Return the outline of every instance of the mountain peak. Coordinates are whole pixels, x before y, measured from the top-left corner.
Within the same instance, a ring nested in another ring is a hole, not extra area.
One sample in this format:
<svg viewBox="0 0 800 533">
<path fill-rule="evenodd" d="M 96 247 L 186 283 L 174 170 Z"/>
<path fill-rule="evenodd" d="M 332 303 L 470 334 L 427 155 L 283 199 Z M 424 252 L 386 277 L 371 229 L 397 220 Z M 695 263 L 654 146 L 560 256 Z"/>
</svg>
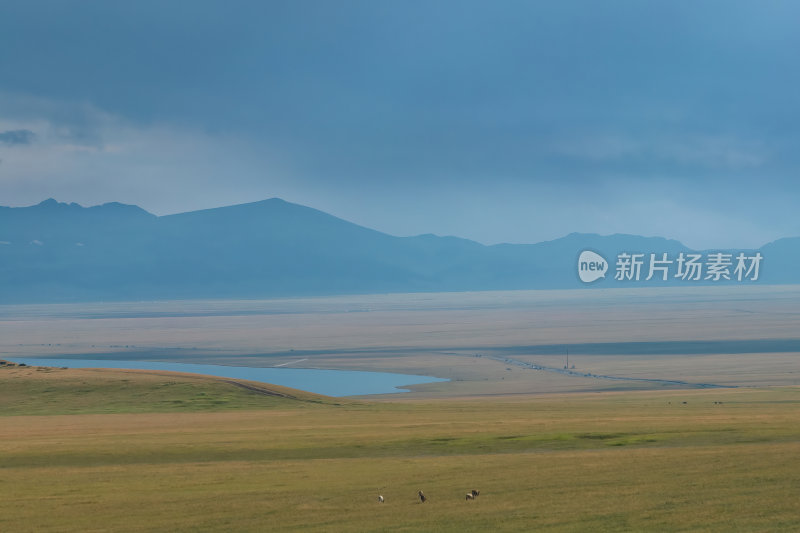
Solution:
<svg viewBox="0 0 800 533">
<path fill-rule="evenodd" d="M 89 211 L 98 213 L 124 215 L 131 216 L 143 216 L 155 218 L 155 215 L 152 214 L 138 206 L 130 204 L 126 204 L 118 202 L 110 202 L 88 208 Z"/>
<path fill-rule="evenodd" d="M 51 197 L 31 207 L 49 209 L 53 209 L 62 207 L 67 207 L 69 204 L 59 202 Z M 77 205 L 76 203 L 72 205 Z"/>
<path fill-rule="evenodd" d="M 121 203 L 119 202 L 110 202 L 99 205 L 89 207 L 85 207 L 75 202 L 68 203 L 60 202 L 53 198 L 49 198 L 37 204 L 24 209 L 33 209 L 39 211 L 44 211 L 54 213 L 59 212 L 84 213 L 108 215 L 139 216 L 155 217 L 156 216 L 135 205 Z"/>
</svg>

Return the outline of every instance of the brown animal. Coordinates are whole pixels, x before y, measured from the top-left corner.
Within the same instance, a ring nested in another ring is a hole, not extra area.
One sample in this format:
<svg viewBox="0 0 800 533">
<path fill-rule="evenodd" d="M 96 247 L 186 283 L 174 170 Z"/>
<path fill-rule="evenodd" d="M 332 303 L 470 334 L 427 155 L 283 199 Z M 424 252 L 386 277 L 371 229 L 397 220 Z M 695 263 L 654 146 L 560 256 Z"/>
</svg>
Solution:
<svg viewBox="0 0 800 533">
<path fill-rule="evenodd" d="M 421 503 L 424 503 L 426 500 L 427 499 L 423 492 L 421 490 L 417 492 L 420 499 Z"/>
</svg>

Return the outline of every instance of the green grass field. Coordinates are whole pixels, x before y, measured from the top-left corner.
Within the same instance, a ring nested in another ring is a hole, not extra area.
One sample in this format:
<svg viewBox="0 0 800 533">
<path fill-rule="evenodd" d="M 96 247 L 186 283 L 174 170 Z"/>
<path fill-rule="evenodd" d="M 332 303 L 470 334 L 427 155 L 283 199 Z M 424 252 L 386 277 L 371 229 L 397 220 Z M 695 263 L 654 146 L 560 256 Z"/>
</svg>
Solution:
<svg viewBox="0 0 800 533">
<path fill-rule="evenodd" d="M 619 392 L 463 399 L 409 400 L 397 397 L 379 401 L 334 400 L 280 388 L 263 387 L 282 396 L 259 393 L 213 379 L 142 372 L 15 369 L 0 369 L 0 467 L 0 531 L 704 531 L 790 531 L 800 527 L 800 388 L 786 388 Z M 474 488 L 482 491 L 476 501 L 465 501 L 465 493 Z M 420 505 L 415 492 L 422 489 L 429 501 Z"/>
<path fill-rule="evenodd" d="M 71 369 L 36 367 L 4 366 L 0 362 L 0 375 L 3 385 L 0 395 L 2 415 L 37 415 L 184 412 L 254 409 L 277 407 L 302 407 L 308 403 L 324 402 L 332 400 L 310 393 L 272 385 L 267 388 L 258 383 L 209 378 L 190 374 L 149 372 L 133 370 Z M 232 386 L 233 381 L 241 386 Z M 253 394 L 261 390 L 263 394 Z M 301 401 L 285 401 L 289 399 Z"/>
</svg>

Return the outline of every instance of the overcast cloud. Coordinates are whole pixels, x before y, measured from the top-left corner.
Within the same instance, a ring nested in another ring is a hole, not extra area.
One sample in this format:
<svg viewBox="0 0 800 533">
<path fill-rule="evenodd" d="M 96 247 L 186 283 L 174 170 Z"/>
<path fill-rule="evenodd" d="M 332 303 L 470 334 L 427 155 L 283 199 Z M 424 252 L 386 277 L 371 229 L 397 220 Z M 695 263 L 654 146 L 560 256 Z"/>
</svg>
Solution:
<svg viewBox="0 0 800 533">
<path fill-rule="evenodd" d="M 0 6 L 0 205 L 28 205 L 49 197 L 89 205 L 109 201 L 133 202 L 158 215 L 280 196 L 392 234 L 453 234 L 486 242 L 537 242 L 574 232 L 631 233 L 676 238 L 693 247 L 754 247 L 781 237 L 799 235 L 800 165 L 798 66 L 800 8 L 796 2 L 699 1 L 695 2 L 587 1 L 560 2 L 314 1 L 258 2 L 83 2 L 30 0 Z"/>
</svg>

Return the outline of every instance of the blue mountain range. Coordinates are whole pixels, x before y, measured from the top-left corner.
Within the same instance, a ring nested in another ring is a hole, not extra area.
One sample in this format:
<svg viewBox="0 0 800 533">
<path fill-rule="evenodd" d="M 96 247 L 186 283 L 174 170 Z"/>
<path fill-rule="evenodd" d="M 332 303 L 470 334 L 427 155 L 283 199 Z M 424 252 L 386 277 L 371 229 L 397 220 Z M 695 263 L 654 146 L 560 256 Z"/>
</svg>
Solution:
<svg viewBox="0 0 800 533">
<path fill-rule="evenodd" d="M 489 246 L 465 239 L 430 235 L 397 237 L 360 226 L 314 209 L 275 198 L 258 202 L 158 217 L 136 206 L 112 203 L 87 208 L 50 199 L 31 207 L 0 207 L 0 303 L 216 298 L 251 298 L 365 293 L 631 287 L 702 284 L 797 284 L 794 272 L 800 258 L 800 237 L 780 239 L 755 250 L 721 250 L 693 251 L 676 240 L 618 234 L 608 236 L 574 233 L 555 240 L 533 244 L 501 244 Z M 704 263 L 712 253 L 730 254 L 729 278 L 688 280 L 676 277 L 679 254 L 699 254 Z M 579 252 L 589 249 L 607 259 L 607 275 L 587 285 L 577 277 Z M 618 257 L 622 254 L 642 254 L 641 279 L 615 279 Z M 758 279 L 735 279 L 736 255 L 742 253 L 748 258 L 761 254 Z M 664 252 L 672 263 L 666 282 L 660 272 L 647 281 L 650 253 L 661 259 Z"/>
</svg>

